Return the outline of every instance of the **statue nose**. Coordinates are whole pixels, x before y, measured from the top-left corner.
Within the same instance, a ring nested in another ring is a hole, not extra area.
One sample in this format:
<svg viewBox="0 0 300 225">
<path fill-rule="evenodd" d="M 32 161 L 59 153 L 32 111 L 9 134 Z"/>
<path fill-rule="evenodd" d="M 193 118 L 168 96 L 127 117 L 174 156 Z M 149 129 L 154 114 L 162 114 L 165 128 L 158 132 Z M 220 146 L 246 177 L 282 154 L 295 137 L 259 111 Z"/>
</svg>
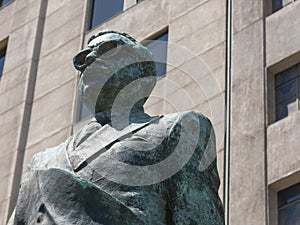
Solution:
<svg viewBox="0 0 300 225">
<path fill-rule="evenodd" d="M 88 54 L 85 59 L 86 66 L 88 66 L 92 64 L 96 59 L 98 57 L 96 53 L 94 52 L 92 52 Z"/>
</svg>

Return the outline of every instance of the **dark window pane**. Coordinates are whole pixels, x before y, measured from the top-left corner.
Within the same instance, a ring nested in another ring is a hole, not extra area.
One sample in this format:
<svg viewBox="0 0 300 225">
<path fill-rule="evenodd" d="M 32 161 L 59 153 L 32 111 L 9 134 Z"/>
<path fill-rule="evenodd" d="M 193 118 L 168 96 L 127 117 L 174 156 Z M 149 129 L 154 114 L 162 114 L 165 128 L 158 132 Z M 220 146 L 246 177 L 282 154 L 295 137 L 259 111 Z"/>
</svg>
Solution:
<svg viewBox="0 0 300 225">
<path fill-rule="evenodd" d="M 3 74 L 3 70 L 5 59 L 6 48 L 5 48 L 1 50 L 0 51 L 0 79 L 2 75 Z"/>
<path fill-rule="evenodd" d="M 278 205 L 279 209 L 278 213 L 279 225 L 291 225 L 300 224 L 300 183 L 297 184 L 285 190 L 279 192 L 278 195 Z"/>
<path fill-rule="evenodd" d="M 282 72 L 277 75 L 276 76 L 275 83 L 276 87 L 280 86 L 285 83 L 294 79 L 298 76 L 300 75 L 299 64 L 296 65 Z"/>
<path fill-rule="evenodd" d="M 277 88 L 276 95 L 276 101 L 277 103 L 281 103 L 282 102 L 291 99 L 295 99 L 296 101 L 297 95 L 297 80 L 294 80 Z"/>
<path fill-rule="evenodd" d="M 144 0 L 137 0 L 136 3 L 139 3 Z"/>
<path fill-rule="evenodd" d="M 282 0 L 273 0 L 272 5 L 272 11 L 275 12 L 282 8 L 283 7 L 282 2 Z"/>
<path fill-rule="evenodd" d="M 292 205 L 283 209 L 279 210 L 278 215 L 279 213 L 279 225 L 293 225 L 300 224 L 300 201 L 299 203 Z"/>
<path fill-rule="evenodd" d="M 280 208 L 287 204 L 291 203 L 297 200 L 300 200 L 300 183 L 298 183 L 282 191 L 278 192 L 278 207 Z"/>
<path fill-rule="evenodd" d="M 293 1 L 291 0 L 273 0 L 272 3 L 272 11 L 275 12 L 277 11 L 289 3 Z"/>
<path fill-rule="evenodd" d="M 167 64 L 166 65 L 167 59 L 168 39 L 168 33 L 165 33 L 165 34 L 146 44 L 146 46 L 152 53 L 156 62 L 157 76 L 160 77 L 164 76 L 166 74 L 166 70 Z"/>
<path fill-rule="evenodd" d="M 0 0 L 0 7 L 1 7 L 7 4 L 13 0 Z"/>
<path fill-rule="evenodd" d="M 96 26 L 106 21 L 117 14 L 123 11 L 124 0 L 115 0 L 111 1 L 107 0 L 93 0 L 93 5 L 91 21 L 90 28 L 91 29 Z"/>
<path fill-rule="evenodd" d="M 4 5 L 12 1 L 13 0 L 5 0 L 1 1 L 4 2 L 2 4 Z"/>
</svg>

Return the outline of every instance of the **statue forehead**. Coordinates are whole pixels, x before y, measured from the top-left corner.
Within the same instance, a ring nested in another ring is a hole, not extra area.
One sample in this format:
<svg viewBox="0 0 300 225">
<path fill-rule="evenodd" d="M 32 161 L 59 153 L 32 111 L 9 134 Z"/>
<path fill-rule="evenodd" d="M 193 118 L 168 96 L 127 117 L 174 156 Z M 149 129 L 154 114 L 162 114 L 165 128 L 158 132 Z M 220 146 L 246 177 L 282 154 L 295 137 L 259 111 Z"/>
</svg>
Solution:
<svg viewBox="0 0 300 225">
<path fill-rule="evenodd" d="M 88 45 L 88 47 L 96 46 L 97 45 L 101 43 L 103 43 L 109 41 L 116 40 L 120 40 L 120 39 L 124 41 L 126 44 L 130 44 L 133 45 L 134 43 L 130 40 L 122 35 L 115 33 L 106 33 L 108 34 L 104 34 L 98 37 L 97 37 L 91 41 Z"/>
</svg>

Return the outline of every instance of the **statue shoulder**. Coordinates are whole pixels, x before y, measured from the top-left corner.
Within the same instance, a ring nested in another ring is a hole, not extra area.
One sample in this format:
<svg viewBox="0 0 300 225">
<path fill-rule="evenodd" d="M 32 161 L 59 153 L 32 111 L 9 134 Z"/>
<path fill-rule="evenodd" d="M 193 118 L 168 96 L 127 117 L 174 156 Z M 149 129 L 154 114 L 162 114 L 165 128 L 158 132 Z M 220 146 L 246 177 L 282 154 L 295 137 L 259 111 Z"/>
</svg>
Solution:
<svg viewBox="0 0 300 225">
<path fill-rule="evenodd" d="M 169 126 L 168 136 L 170 141 L 173 143 L 176 143 L 183 140 L 183 143 L 191 145 L 193 142 L 198 147 L 200 151 L 204 151 L 210 139 L 214 143 L 214 130 L 212 125 L 209 119 L 201 113 L 193 110 L 176 113 L 166 115 L 166 120 L 171 120 L 171 126 Z"/>
<path fill-rule="evenodd" d="M 99 123 L 98 124 L 94 118 L 88 124 L 84 126 L 74 134 L 66 140 L 57 146 L 46 149 L 34 155 L 29 165 L 28 164 L 29 169 L 37 170 L 41 170 L 53 168 L 58 168 L 66 170 L 73 170 L 69 162 L 67 154 L 67 150 L 83 142 L 92 134 L 101 127 Z"/>
<path fill-rule="evenodd" d="M 196 122 L 200 124 L 202 126 L 212 127 L 212 125 L 208 117 L 207 117 L 200 112 L 193 110 L 187 110 L 189 111 L 178 112 L 164 115 L 164 119 L 168 121 L 173 121 L 174 123 L 174 125 L 179 123 L 182 121 L 192 122 Z"/>
<path fill-rule="evenodd" d="M 67 155 L 66 150 L 73 137 L 71 136 L 65 141 L 59 145 L 57 146 L 45 149 L 45 150 L 35 154 L 32 158 L 32 159 L 28 167 L 29 170 L 43 170 L 51 168 L 58 168 L 68 170 L 71 168 L 68 159 Z"/>
</svg>

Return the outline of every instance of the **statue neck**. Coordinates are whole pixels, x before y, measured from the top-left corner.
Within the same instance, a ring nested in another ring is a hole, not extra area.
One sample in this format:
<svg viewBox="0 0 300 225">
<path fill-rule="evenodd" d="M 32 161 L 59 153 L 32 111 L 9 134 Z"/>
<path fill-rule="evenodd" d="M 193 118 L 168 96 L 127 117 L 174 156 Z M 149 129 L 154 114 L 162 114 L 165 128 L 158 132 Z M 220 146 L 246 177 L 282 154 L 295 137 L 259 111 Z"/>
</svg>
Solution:
<svg viewBox="0 0 300 225">
<path fill-rule="evenodd" d="M 109 124 L 113 126 L 116 125 L 121 124 L 125 124 L 129 125 L 131 123 L 140 123 L 148 121 L 148 120 L 152 118 L 147 114 L 144 112 L 144 108 L 142 107 L 135 107 L 131 109 L 122 108 L 116 109 L 113 111 L 110 109 L 103 111 L 100 112 L 95 115 L 96 120 L 103 126 L 106 124 Z"/>
</svg>

